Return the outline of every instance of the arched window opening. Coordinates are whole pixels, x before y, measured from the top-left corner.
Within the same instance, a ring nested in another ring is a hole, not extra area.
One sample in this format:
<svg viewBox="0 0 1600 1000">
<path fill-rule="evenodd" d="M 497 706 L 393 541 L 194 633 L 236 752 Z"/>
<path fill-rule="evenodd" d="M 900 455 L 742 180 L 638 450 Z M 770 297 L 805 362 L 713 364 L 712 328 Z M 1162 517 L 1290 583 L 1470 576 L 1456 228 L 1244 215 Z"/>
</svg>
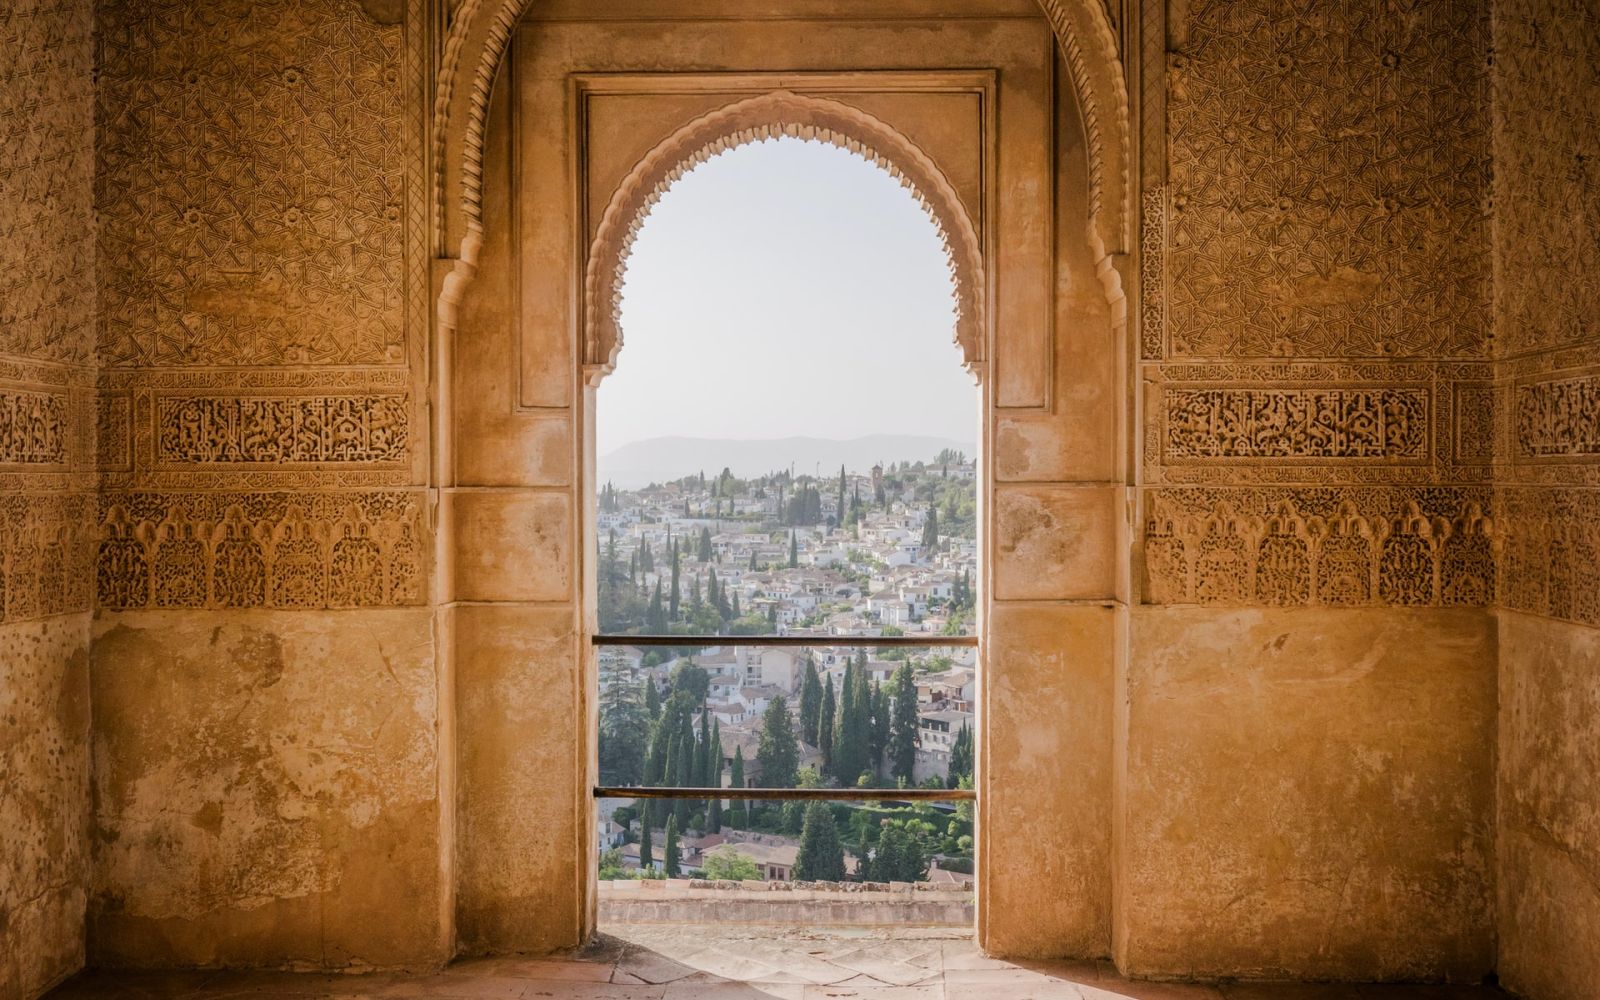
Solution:
<svg viewBox="0 0 1600 1000">
<path fill-rule="evenodd" d="M 612 886 L 644 876 L 830 883 L 932 881 L 968 889 L 945 895 L 858 897 L 867 906 L 899 906 L 888 922 L 970 924 L 973 832 L 970 794 L 975 735 L 979 392 L 955 337 L 961 297 L 947 235 L 908 182 L 844 144 L 780 134 L 697 159 L 658 194 L 630 230 L 616 316 L 623 343 L 615 368 L 596 389 L 596 598 L 599 692 L 600 787 L 808 789 L 816 799 L 612 795 L 599 798 L 600 921 L 628 919 L 629 897 Z M 690 895 L 683 907 L 745 904 Z M 883 913 L 864 908 L 862 922 L 884 922 Z"/>
</svg>

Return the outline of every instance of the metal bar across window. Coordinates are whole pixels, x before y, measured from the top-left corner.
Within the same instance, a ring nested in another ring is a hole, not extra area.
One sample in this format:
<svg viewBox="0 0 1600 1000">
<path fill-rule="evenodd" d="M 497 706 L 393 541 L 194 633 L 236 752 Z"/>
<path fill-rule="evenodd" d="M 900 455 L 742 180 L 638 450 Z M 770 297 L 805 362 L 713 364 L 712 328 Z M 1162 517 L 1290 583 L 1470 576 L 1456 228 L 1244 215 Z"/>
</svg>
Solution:
<svg viewBox="0 0 1600 1000">
<path fill-rule="evenodd" d="M 593 789 L 594 798 L 712 799 L 773 800 L 872 801 L 974 801 L 977 793 L 971 789 L 888 788 L 745 788 L 598 786 Z"/>
<path fill-rule="evenodd" d="M 923 648 L 978 647 L 978 636 L 824 636 L 778 635 L 728 636 L 714 635 L 642 635 L 596 634 L 591 637 L 592 645 L 601 647 L 624 646 L 665 646 L 688 647 L 730 646 L 806 647 L 853 647 L 872 648 L 919 647 Z"/>
</svg>

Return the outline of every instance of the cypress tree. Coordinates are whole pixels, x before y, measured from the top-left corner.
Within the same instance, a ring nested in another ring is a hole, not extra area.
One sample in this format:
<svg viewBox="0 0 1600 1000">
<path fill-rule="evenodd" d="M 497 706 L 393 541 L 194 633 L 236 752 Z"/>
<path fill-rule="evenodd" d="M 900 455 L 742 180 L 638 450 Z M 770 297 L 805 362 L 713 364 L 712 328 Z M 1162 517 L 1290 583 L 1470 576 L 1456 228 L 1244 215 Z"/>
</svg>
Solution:
<svg viewBox="0 0 1600 1000">
<path fill-rule="evenodd" d="M 842 787 L 855 785 L 861 772 L 861 761 L 855 756 L 856 734 L 854 730 L 855 720 L 856 671 L 855 662 L 853 658 L 847 662 L 841 688 L 837 712 L 834 722 L 834 748 L 832 758 L 834 773 Z"/>
<path fill-rule="evenodd" d="M 679 862 L 678 845 L 678 826 L 676 816 L 669 816 L 665 829 L 663 843 L 664 870 L 667 877 L 672 878 L 678 877 L 681 873 Z"/>
<path fill-rule="evenodd" d="M 663 634 L 667 632 L 667 620 L 665 611 L 663 607 L 660 581 L 657 580 L 647 611 L 646 622 L 648 631 L 654 634 Z"/>
<path fill-rule="evenodd" d="M 892 682 L 894 688 L 891 724 L 888 745 L 889 759 L 892 775 L 909 783 L 913 780 L 918 721 L 915 684 L 910 666 L 903 664 L 895 671 Z"/>
<path fill-rule="evenodd" d="M 855 688 L 852 699 L 852 713 L 850 723 L 851 753 L 855 779 L 871 769 L 871 694 L 868 680 L 867 657 L 864 649 L 858 655 L 854 680 Z"/>
<path fill-rule="evenodd" d="M 742 753 L 742 747 L 737 747 L 731 764 L 730 783 L 731 788 L 741 789 L 745 787 L 744 772 L 744 759 Z M 734 798 L 730 810 L 730 824 L 737 829 L 742 829 L 748 826 L 747 806 L 744 799 Z"/>
<path fill-rule="evenodd" d="M 711 560 L 713 551 L 710 532 L 708 527 L 702 527 L 698 551 L 698 561 L 705 563 Z"/>
<path fill-rule="evenodd" d="M 756 553 L 753 549 L 750 555 L 748 569 L 753 572 L 757 570 L 757 560 Z"/>
<path fill-rule="evenodd" d="M 872 685 L 870 698 L 871 710 L 869 747 L 871 768 L 875 775 L 881 772 L 885 753 L 891 728 L 891 718 L 888 694 L 876 680 Z"/>
<path fill-rule="evenodd" d="M 922 543 L 924 550 L 931 551 L 937 548 L 938 542 L 938 531 L 937 506 L 930 505 L 928 509 L 924 524 Z"/>
<path fill-rule="evenodd" d="M 834 734 L 836 711 L 834 688 L 831 676 L 825 674 L 822 680 L 823 694 L 818 723 L 817 744 L 823 755 L 823 770 L 825 774 L 833 775 Z"/>
<path fill-rule="evenodd" d="M 845 517 L 846 493 L 846 473 L 844 464 L 841 464 L 838 483 L 837 507 L 837 511 L 836 515 L 839 523 L 843 523 Z"/>
<path fill-rule="evenodd" d="M 814 663 L 808 655 L 804 665 L 800 701 L 800 715 L 802 739 L 814 746 L 818 746 L 818 732 L 819 728 L 822 696 L 821 688 Z"/>
<path fill-rule="evenodd" d="M 669 621 L 674 622 L 678 621 L 681 601 L 680 580 L 680 557 L 676 542 L 673 541 L 671 551 L 671 567 L 669 601 Z"/>
<path fill-rule="evenodd" d="M 645 693 L 645 703 L 648 714 L 652 721 L 659 719 L 661 711 L 660 695 L 653 678 L 647 677 L 644 681 Z"/>
<path fill-rule="evenodd" d="M 800 846 L 793 872 L 794 879 L 812 881 L 842 881 L 844 877 L 843 847 L 830 809 L 823 802 L 811 802 L 805 807 Z"/>
<path fill-rule="evenodd" d="M 971 777 L 974 769 L 973 743 L 971 731 L 964 722 L 954 741 L 950 756 L 946 787 L 953 788 L 959 787 L 962 778 Z"/>
<path fill-rule="evenodd" d="M 797 568 L 798 562 L 797 533 L 791 529 L 789 553 L 789 568 Z"/>
<path fill-rule="evenodd" d="M 736 590 L 731 597 L 730 618 L 735 619 L 742 617 L 739 595 Z"/>
<path fill-rule="evenodd" d="M 644 800 L 641 821 L 640 846 L 640 859 L 639 863 L 641 871 L 649 871 L 653 869 L 651 818 L 651 813 L 649 800 Z"/>
<path fill-rule="evenodd" d="M 709 803 L 707 811 L 706 828 L 705 833 L 710 834 L 720 833 L 723 827 L 721 798 L 712 798 Z"/>
</svg>

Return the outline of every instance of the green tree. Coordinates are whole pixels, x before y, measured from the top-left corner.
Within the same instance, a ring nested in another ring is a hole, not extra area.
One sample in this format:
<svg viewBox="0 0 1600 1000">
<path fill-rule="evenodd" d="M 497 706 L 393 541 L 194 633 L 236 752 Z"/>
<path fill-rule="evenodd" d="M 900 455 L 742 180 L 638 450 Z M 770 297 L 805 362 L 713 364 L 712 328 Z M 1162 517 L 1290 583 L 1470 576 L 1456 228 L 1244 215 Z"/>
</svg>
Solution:
<svg viewBox="0 0 1600 1000">
<path fill-rule="evenodd" d="M 936 506 L 929 506 L 924 523 L 922 541 L 922 546 L 925 551 L 932 552 L 938 548 L 938 510 Z"/>
<path fill-rule="evenodd" d="M 817 746 L 822 702 L 822 692 L 815 665 L 808 654 L 803 667 L 800 701 L 800 717 L 802 738 L 811 745 Z"/>
<path fill-rule="evenodd" d="M 676 816 L 669 816 L 666 824 L 663 841 L 664 873 L 670 878 L 678 877 L 681 872 L 678 845 L 678 825 Z"/>
<path fill-rule="evenodd" d="M 947 784 L 949 788 L 958 788 L 962 779 L 971 779 L 974 768 L 974 755 L 972 733 L 964 722 L 953 743 L 948 769 Z"/>
<path fill-rule="evenodd" d="M 842 881 L 845 873 L 842 843 L 831 811 L 823 802 L 810 802 L 805 809 L 799 850 L 793 870 L 794 879 L 812 881 Z"/>
<path fill-rule="evenodd" d="M 702 527 L 702 531 L 700 536 L 697 555 L 699 562 L 704 563 L 712 561 L 713 551 L 711 537 L 708 527 Z"/>
<path fill-rule="evenodd" d="M 730 788 L 741 789 L 745 787 L 744 770 L 744 760 L 742 752 L 742 747 L 736 746 L 735 753 L 732 761 L 730 775 Z M 735 797 L 730 808 L 729 824 L 736 829 L 743 829 L 748 827 L 748 813 L 746 801 Z"/>
<path fill-rule="evenodd" d="M 789 568 L 797 568 L 798 560 L 797 533 L 791 529 L 790 537 L 789 554 L 788 564 Z"/>
<path fill-rule="evenodd" d="M 761 878 L 761 870 L 754 860 L 739 852 L 729 845 L 720 845 L 707 853 L 704 874 L 707 879 L 728 880 L 757 880 Z"/>
<path fill-rule="evenodd" d="M 659 718 L 661 710 L 661 703 L 659 691 L 653 678 L 648 675 L 643 682 L 644 692 L 644 702 L 649 718 L 653 721 Z"/>
<path fill-rule="evenodd" d="M 602 694 L 600 710 L 598 755 L 600 782 L 606 785 L 634 785 L 643 781 L 650 737 L 650 720 L 646 706 L 641 702 L 639 689 L 629 683 L 611 683 Z"/>
<path fill-rule="evenodd" d="M 892 717 L 887 749 L 892 774 L 908 783 L 912 781 L 915 759 L 918 723 L 915 681 L 909 664 L 902 664 L 895 672 L 892 679 L 893 691 Z"/>
<path fill-rule="evenodd" d="M 639 865 L 641 870 L 652 870 L 654 865 L 652 849 L 651 809 L 646 801 L 641 823 L 639 855 L 640 859 Z"/>
<path fill-rule="evenodd" d="M 797 739 L 784 697 L 780 695 L 773 698 L 765 711 L 758 749 L 758 758 L 763 786 L 781 788 L 793 787 L 796 779 L 799 753 Z"/>
</svg>

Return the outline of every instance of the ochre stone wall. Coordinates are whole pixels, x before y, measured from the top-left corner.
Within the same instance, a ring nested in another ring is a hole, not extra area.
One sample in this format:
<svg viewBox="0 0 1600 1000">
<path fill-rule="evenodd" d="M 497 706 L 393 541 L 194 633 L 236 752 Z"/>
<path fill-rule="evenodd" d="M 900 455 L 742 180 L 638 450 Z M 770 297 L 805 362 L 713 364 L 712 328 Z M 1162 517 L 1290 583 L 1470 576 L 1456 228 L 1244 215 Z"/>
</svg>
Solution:
<svg viewBox="0 0 1600 1000">
<path fill-rule="evenodd" d="M 434 650 L 424 377 L 430 304 L 422 140 L 425 23 L 422 4 L 336 0 L 174 0 L 157 4 L 98 4 L 95 172 L 102 442 L 94 591 L 98 609 L 93 660 L 95 843 L 89 961 L 105 965 L 428 966 L 447 958 L 445 820 L 439 801 L 438 682 Z"/>
<path fill-rule="evenodd" d="M 1495 438 L 1497 518 L 1505 535 L 1500 577 L 1500 699 L 1497 855 L 1500 975 L 1508 988 L 1538 1000 L 1574 1000 L 1600 995 L 1600 800 L 1600 335 L 1600 257 L 1594 235 L 1600 212 L 1600 13 L 1589 4 L 1551 0 L 1498 0 L 1495 6 L 1493 71 L 1495 336 L 1500 420 Z"/>
<path fill-rule="evenodd" d="M 1126 972 L 1160 975 L 1476 980 L 1493 967 L 1492 733 L 1495 693 L 1491 336 L 1488 199 L 1487 6 L 1446 0 L 1304 4 L 1276 0 L 1198 0 L 1144 6 L 1143 82 L 1139 484 L 1142 515 L 1127 683 L 1116 956 Z"/>
<path fill-rule="evenodd" d="M 91 4 L 85 0 L 37 0 L 7 5 L 0 17 L 0 998 L 28 1000 L 82 965 L 88 866 L 88 647 L 97 411 L 94 398 L 93 131 Z"/>
</svg>

